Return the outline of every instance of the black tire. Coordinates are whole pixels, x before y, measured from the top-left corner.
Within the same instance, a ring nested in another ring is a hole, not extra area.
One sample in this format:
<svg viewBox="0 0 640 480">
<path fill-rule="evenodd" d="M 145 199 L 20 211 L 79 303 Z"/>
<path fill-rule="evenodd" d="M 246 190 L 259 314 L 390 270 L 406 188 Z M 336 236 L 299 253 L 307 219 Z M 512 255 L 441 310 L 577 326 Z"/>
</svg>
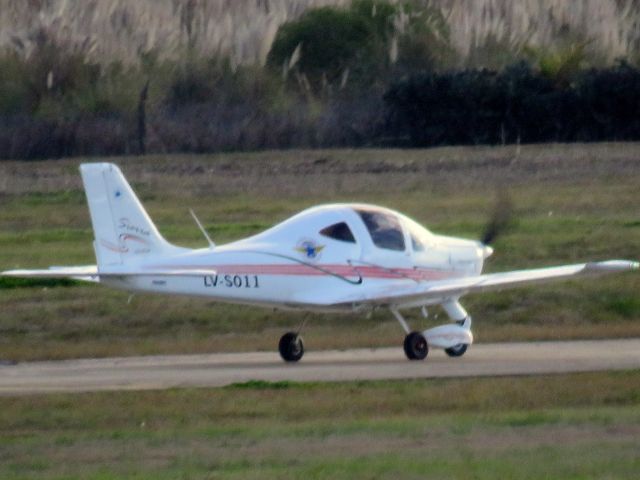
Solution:
<svg viewBox="0 0 640 480">
<path fill-rule="evenodd" d="M 450 357 L 460 357 L 464 355 L 467 350 L 468 346 L 468 344 L 462 344 L 462 343 L 453 346 L 444 350 L 446 354 Z"/>
<path fill-rule="evenodd" d="M 409 360 L 423 360 L 427 357 L 428 351 L 428 345 L 426 340 L 424 336 L 419 332 L 411 332 L 405 337 L 404 344 L 404 350 L 406 355 Z"/>
<path fill-rule="evenodd" d="M 279 352 L 284 361 L 289 362 L 297 362 L 304 356 L 304 345 L 301 337 L 296 332 L 286 332 L 281 338 L 279 342 Z"/>
</svg>

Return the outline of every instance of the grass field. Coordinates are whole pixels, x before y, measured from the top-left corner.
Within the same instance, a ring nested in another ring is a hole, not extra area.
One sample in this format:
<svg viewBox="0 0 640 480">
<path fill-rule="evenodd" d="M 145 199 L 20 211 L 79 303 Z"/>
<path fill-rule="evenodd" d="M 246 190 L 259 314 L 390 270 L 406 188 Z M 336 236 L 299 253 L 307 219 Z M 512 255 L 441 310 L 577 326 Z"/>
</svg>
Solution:
<svg viewBox="0 0 640 480">
<path fill-rule="evenodd" d="M 602 478 L 635 479 L 640 465 L 637 448 L 640 437 L 640 371 L 517 378 L 430 380 L 328 384 L 249 383 L 220 389 L 124 392 L 0 398 L 0 477 L 4 479 L 169 479 L 304 478 L 317 479 L 386 478 L 527 479 L 552 478 L 575 479 Z"/>
<path fill-rule="evenodd" d="M 479 238 L 499 188 L 507 188 L 516 208 L 516 221 L 510 232 L 499 238 L 486 269 L 492 271 L 612 258 L 638 259 L 640 248 L 640 144 L 594 144 L 508 147 L 463 147 L 422 150 L 347 150 L 271 152 L 201 156 L 166 156 L 116 159 L 167 239 L 184 246 L 206 245 L 186 210 L 193 207 L 218 244 L 252 234 L 306 207 L 322 202 L 364 201 L 399 209 L 440 233 Z M 203 300 L 142 295 L 127 303 L 128 294 L 90 285 L 53 286 L 42 282 L 31 286 L 5 280 L 0 285 L 0 358 L 34 359 L 135 354 L 274 349 L 281 333 L 300 324 L 300 314 L 214 304 Z M 41 162 L 0 162 L 0 269 L 93 263 L 92 232 L 77 167 L 84 159 Z M 474 318 L 477 341 L 640 336 L 640 275 L 624 275 L 468 297 L 463 302 Z M 387 312 L 378 312 L 370 318 L 350 315 L 310 315 L 304 335 L 308 349 L 400 345 L 403 332 Z M 414 326 L 424 327 L 441 321 L 433 317 L 427 321 L 410 311 Z"/>
</svg>

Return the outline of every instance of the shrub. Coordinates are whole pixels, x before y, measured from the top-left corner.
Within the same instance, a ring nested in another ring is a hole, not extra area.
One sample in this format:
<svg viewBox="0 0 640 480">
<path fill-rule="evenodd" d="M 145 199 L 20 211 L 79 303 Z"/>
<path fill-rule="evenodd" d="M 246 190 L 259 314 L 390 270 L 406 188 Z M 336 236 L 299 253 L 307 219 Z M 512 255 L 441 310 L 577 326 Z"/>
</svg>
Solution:
<svg viewBox="0 0 640 480">
<path fill-rule="evenodd" d="M 268 64 L 277 69 L 281 68 L 285 70 L 295 67 L 295 71 L 305 76 L 314 92 L 320 91 L 325 83 L 334 84 L 338 83 L 349 67 L 354 65 L 358 59 L 368 58 L 372 55 L 369 51 L 375 44 L 375 35 L 370 23 L 366 21 L 353 11 L 326 7 L 307 11 L 299 20 L 285 24 L 279 29 L 268 56 Z"/>
<path fill-rule="evenodd" d="M 413 75 L 392 85 L 385 94 L 386 110 L 385 134 L 396 138 L 400 144 L 403 137 L 408 137 L 412 146 L 517 142 L 622 140 L 640 139 L 640 120 L 637 113 L 640 109 L 640 71 L 624 63 L 608 69 L 590 70 L 576 74 L 574 82 L 558 84 L 544 72 L 534 70 L 525 63 L 518 63 L 499 73 L 485 70 L 468 70 L 456 72 Z"/>
<path fill-rule="evenodd" d="M 578 121 L 578 139 L 599 140 L 640 140 L 640 70 L 625 62 L 620 62 L 615 67 L 607 69 L 591 69 L 584 72 L 577 79 L 575 88 L 582 114 Z"/>
<path fill-rule="evenodd" d="M 433 68 L 454 52 L 448 45 L 448 30 L 446 22 L 439 10 L 427 7 L 416 9 L 409 3 L 392 4 L 383 0 L 355 0 L 349 8 L 326 7 L 309 10 L 297 20 L 286 23 L 280 27 L 268 56 L 268 65 L 288 76 L 291 70 L 293 81 L 315 93 L 347 86 L 349 91 L 386 85 L 389 75 Z"/>
</svg>

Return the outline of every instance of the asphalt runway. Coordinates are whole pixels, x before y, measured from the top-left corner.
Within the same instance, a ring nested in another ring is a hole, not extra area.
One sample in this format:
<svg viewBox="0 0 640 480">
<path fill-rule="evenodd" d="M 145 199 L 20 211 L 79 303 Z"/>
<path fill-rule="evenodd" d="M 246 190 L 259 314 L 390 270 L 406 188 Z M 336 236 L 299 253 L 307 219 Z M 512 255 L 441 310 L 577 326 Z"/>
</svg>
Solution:
<svg viewBox="0 0 640 480">
<path fill-rule="evenodd" d="M 640 339 L 478 344 L 472 346 L 462 358 L 449 358 L 440 350 L 431 351 L 425 362 L 411 362 L 405 359 L 401 346 L 394 348 L 307 352 L 299 364 L 285 364 L 275 352 L 130 357 L 42 362 L 34 362 L 0 366 L 0 395 L 17 395 L 39 393 L 158 389 L 185 387 L 215 387 L 254 380 L 267 381 L 335 381 L 521 375 L 632 369 L 640 369 Z"/>
</svg>

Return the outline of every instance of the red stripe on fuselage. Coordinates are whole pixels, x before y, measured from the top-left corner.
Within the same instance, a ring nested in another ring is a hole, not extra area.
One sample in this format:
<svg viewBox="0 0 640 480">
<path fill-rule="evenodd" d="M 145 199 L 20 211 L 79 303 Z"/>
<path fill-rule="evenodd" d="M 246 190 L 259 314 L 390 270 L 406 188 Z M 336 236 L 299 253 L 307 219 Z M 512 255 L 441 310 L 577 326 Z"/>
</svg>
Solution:
<svg viewBox="0 0 640 480">
<path fill-rule="evenodd" d="M 408 278 L 414 280 L 437 280 L 451 277 L 454 272 L 416 268 L 399 268 L 368 266 L 355 266 L 340 264 L 319 264 L 312 266 L 305 265 L 273 264 L 228 264 L 226 265 L 179 265 L 164 265 L 156 268 L 176 268 L 182 270 L 214 270 L 219 274 L 252 275 L 314 276 L 338 275 L 344 277 L 357 277 L 383 279 L 404 279 Z"/>
</svg>

